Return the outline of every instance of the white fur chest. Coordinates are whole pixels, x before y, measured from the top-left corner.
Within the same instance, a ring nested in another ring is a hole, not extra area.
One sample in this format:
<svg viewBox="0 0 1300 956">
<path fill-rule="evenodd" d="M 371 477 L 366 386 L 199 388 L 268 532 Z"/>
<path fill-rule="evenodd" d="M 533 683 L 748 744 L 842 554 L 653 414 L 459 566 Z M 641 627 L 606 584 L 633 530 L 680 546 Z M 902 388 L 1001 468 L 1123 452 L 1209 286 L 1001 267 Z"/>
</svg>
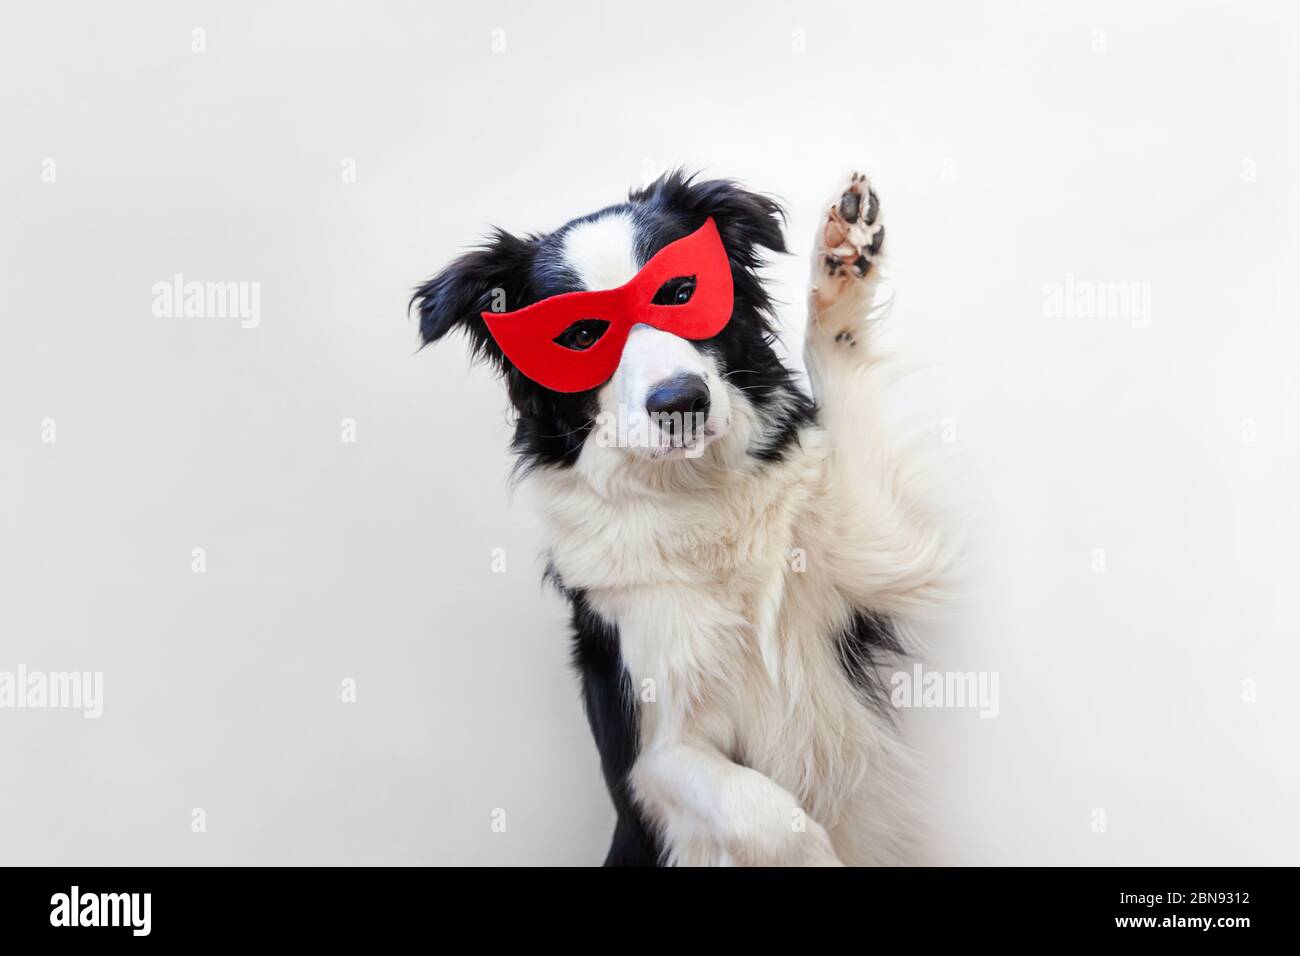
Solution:
<svg viewBox="0 0 1300 956">
<path fill-rule="evenodd" d="M 827 464 L 821 433 L 811 429 L 785 462 L 738 469 L 733 462 L 685 461 L 639 473 L 628 469 L 598 490 L 581 469 L 540 476 L 540 494 L 550 534 L 551 559 L 565 586 L 584 590 L 588 606 L 618 629 L 621 653 L 639 700 L 643 750 L 665 742 L 702 741 L 774 777 L 822 817 L 833 818 L 839 798 L 861 777 L 861 756 L 849 732 L 864 710 L 836 659 L 833 641 L 848 609 L 815 560 L 832 532 L 817 510 Z"/>
</svg>

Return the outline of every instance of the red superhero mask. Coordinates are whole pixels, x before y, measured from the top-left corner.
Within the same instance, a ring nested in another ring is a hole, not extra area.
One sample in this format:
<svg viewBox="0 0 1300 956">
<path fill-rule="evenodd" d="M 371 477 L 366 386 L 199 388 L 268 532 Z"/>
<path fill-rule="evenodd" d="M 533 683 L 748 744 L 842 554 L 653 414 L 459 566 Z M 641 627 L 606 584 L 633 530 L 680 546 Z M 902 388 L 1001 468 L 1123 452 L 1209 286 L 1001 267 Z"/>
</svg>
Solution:
<svg viewBox="0 0 1300 956">
<path fill-rule="evenodd" d="M 482 312 L 482 317 L 501 350 L 521 373 L 544 387 L 559 392 L 572 393 L 594 389 L 613 377 L 632 327 L 642 323 L 693 341 L 717 335 L 729 322 L 733 308 L 733 283 L 729 260 L 714 220 L 710 218 L 695 232 L 662 248 L 627 283 L 615 289 L 564 293 L 512 312 Z"/>
</svg>

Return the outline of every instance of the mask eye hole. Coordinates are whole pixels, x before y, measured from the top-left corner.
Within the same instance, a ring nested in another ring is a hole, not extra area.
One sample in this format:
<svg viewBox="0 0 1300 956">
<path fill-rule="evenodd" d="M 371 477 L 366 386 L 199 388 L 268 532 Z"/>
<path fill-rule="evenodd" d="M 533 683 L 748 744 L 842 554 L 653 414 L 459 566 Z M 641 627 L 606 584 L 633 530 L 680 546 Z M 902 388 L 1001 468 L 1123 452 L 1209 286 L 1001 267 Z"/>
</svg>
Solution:
<svg viewBox="0 0 1300 956">
<path fill-rule="evenodd" d="M 571 325 L 552 341 L 564 347 L 576 351 L 584 351 L 592 347 L 605 333 L 608 328 L 608 322 L 598 319 L 583 319 Z"/>
<path fill-rule="evenodd" d="M 652 300 L 652 304 L 659 305 L 683 305 L 690 301 L 696 288 L 696 276 L 679 276 L 668 280 L 662 284 Z"/>
</svg>

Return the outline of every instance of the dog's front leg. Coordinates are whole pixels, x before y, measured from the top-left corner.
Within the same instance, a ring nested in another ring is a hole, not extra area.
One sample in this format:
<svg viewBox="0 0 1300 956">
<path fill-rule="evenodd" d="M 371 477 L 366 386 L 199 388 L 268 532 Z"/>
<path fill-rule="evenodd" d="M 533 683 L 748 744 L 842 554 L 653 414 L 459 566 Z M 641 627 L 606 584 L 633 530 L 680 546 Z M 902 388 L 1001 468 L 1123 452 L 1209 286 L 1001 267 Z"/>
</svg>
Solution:
<svg viewBox="0 0 1300 956">
<path fill-rule="evenodd" d="M 831 437 L 830 493 L 824 507 L 830 525 L 840 530 L 836 543 L 824 556 L 839 589 L 855 604 L 888 614 L 919 613 L 941 601 L 953 555 L 949 542 L 937 532 L 915 492 L 919 477 L 910 473 L 906 456 L 901 455 L 884 418 L 885 393 L 895 370 L 879 340 L 888 303 L 878 301 L 885 255 L 885 230 L 878 197 L 868 178 L 854 172 L 827 208 L 814 244 L 805 355 L 822 423 Z"/>
<path fill-rule="evenodd" d="M 761 773 L 733 762 L 711 747 L 678 743 L 653 746 L 639 758 L 632 772 L 633 787 L 643 807 L 657 823 L 666 841 L 670 861 L 685 865 L 798 866 L 807 865 L 842 866 L 825 829 L 807 817 L 792 794 Z"/>
</svg>

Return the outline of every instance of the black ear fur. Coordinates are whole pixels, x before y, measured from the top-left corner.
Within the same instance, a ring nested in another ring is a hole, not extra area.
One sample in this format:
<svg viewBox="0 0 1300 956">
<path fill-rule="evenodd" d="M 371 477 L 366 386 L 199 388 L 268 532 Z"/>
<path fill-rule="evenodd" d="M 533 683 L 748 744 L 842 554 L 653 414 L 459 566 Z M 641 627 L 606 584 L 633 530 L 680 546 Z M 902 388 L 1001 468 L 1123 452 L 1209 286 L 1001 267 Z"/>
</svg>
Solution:
<svg viewBox="0 0 1300 956">
<path fill-rule="evenodd" d="M 422 342 L 426 345 L 438 340 L 454 328 L 462 326 L 470 336 L 475 355 L 487 355 L 500 366 L 504 358 L 481 318 L 481 312 L 494 310 L 509 311 L 519 307 L 529 294 L 530 270 L 537 243 L 535 237 L 519 238 L 498 228 L 482 246 L 460 257 L 415 291 L 410 303 L 418 306 Z"/>
<path fill-rule="evenodd" d="M 631 191 L 629 198 L 632 202 L 659 202 L 666 206 L 700 218 L 713 217 L 734 261 L 738 256 L 743 260 L 737 264 L 754 269 L 760 264 L 758 249 L 763 248 L 780 253 L 787 252 L 784 237 L 785 215 L 782 205 L 771 197 L 747 190 L 730 180 L 712 180 L 696 181 L 696 176 L 680 168 L 667 173 L 643 189 Z"/>
</svg>

